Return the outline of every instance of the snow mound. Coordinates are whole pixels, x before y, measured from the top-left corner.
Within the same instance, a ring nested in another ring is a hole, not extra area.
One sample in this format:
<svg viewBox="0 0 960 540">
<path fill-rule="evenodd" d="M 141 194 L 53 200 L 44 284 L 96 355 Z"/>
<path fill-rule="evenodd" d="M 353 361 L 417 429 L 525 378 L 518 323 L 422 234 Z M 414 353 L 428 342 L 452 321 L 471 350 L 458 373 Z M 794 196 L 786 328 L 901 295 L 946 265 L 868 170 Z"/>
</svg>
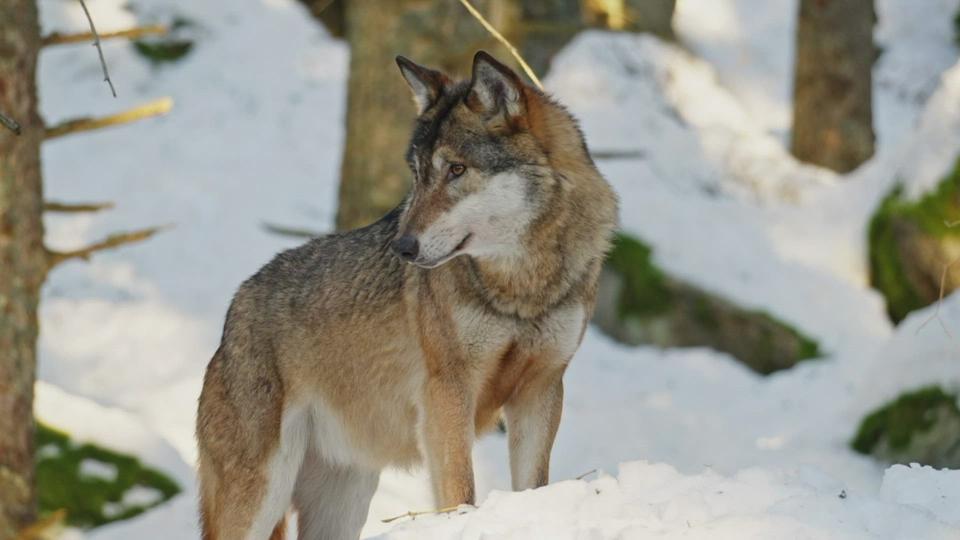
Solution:
<svg viewBox="0 0 960 540">
<path fill-rule="evenodd" d="M 939 539 L 956 538 L 958 531 L 954 526 L 960 519 L 960 472 L 898 466 L 888 469 L 879 492 L 848 491 L 840 482 L 812 468 L 793 472 L 750 468 L 726 477 L 709 470 L 685 476 L 669 465 L 641 461 L 621 464 L 618 477 L 602 476 L 593 482 L 573 480 L 519 493 L 494 492 L 476 509 L 464 509 L 453 515 L 419 517 L 376 538 L 383 540 L 431 539 L 620 539 L 624 538 L 757 539 L 782 538 L 832 539 L 895 539 L 910 538 Z"/>
</svg>

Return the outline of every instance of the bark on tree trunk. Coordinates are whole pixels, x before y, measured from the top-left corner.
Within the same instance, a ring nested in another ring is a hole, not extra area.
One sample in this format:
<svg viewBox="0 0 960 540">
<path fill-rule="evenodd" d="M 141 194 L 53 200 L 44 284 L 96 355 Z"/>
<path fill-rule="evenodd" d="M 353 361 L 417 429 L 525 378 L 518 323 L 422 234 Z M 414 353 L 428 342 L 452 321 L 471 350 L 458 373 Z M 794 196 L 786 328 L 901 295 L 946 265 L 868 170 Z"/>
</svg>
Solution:
<svg viewBox="0 0 960 540">
<path fill-rule="evenodd" d="M 35 0 L 8 0 L 0 4 L 0 112 L 22 124 L 22 134 L 18 136 L 0 125 L 0 538 L 12 538 L 18 529 L 35 520 L 33 387 L 36 367 L 37 311 L 40 288 L 46 273 L 45 253 L 43 245 L 42 204 L 39 148 L 43 137 L 43 124 L 38 115 L 36 104 L 35 69 L 40 40 Z"/>
<path fill-rule="evenodd" d="M 397 205 L 408 189 L 410 175 L 404 156 L 415 112 L 408 89 L 393 60 L 398 53 L 421 64 L 457 75 L 468 75 L 475 50 L 486 49 L 508 64 L 511 58 L 463 7 L 459 2 L 448 0 L 349 0 L 346 5 L 346 24 L 351 53 L 348 92 L 345 147 L 342 164 L 337 227 L 342 230 L 369 224 Z M 520 18 L 517 1 L 474 0 L 474 4 L 495 27 L 509 39 L 516 39 L 514 22 Z"/>
<path fill-rule="evenodd" d="M 840 172 L 849 172 L 871 157 L 874 151 L 874 134 L 872 120 L 872 68 L 877 52 L 873 39 L 873 29 L 876 19 L 873 0 L 801 0 L 796 43 L 793 124 L 791 151 L 798 159 Z"/>
</svg>

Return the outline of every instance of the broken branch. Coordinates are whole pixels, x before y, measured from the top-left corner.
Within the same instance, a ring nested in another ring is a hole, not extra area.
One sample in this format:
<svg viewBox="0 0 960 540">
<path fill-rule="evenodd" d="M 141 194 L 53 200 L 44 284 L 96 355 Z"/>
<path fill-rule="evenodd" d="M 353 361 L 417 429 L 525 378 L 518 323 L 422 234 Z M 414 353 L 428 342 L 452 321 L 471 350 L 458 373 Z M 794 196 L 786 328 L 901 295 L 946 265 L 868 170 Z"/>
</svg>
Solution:
<svg viewBox="0 0 960 540">
<path fill-rule="evenodd" d="M 64 262 L 71 259 L 78 259 L 89 260 L 90 256 L 97 252 L 116 248 L 122 246 L 140 242 L 148 239 L 157 233 L 169 227 L 168 225 L 163 227 L 154 227 L 136 231 L 116 233 L 109 236 L 103 240 L 80 249 L 76 250 L 61 252 L 47 249 L 47 269 L 51 269 Z"/>
<path fill-rule="evenodd" d="M 19 123 L 11 118 L 0 112 L 0 123 L 1 123 L 15 134 L 20 136 L 21 132 L 21 127 Z"/>
<path fill-rule="evenodd" d="M 517 61 L 526 74 L 539 90 L 543 91 L 544 87 L 532 69 L 522 57 L 519 52 L 503 35 L 498 32 L 468 0 L 460 0 L 460 2 L 468 11 L 486 30 L 506 48 Z"/>
<path fill-rule="evenodd" d="M 96 48 L 98 52 L 99 58 L 104 75 L 104 81 L 108 83 L 113 97 L 116 98 L 117 96 L 116 92 L 109 74 L 102 50 L 100 39 L 91 16 L 86 5 L 84 0 L 79 0 L 88 21 L 93 37 L 93 44 Z"/>
<path fill-rule="evenodd" d="M 279 235 L 297 238 L 313 238 L 322 236 L 322 233 L 306 229 L 291 227 L 269 223 L 270 222 L 263 222 L 262 225 L 264 229 L 268 232 Z"/>
<path fill-rule="evenodd" d="M 72 133 L 97 129 L 110 126 L 132 122 L 141 119 L 162 115 L 170 111 L 173 105 L 173 100 L 169 97 L 164 97 L 126 111 L 105 117 L 97 118 L 86 117 L 70 120 L 46 129 L 45 139 L 51 139 Z"/>
<path fill-rule="evenodd" d="M 114 208 L 114 203 L 110 202 L 96 203 L 65 203 L 53 201 L 45 201 L 43 207 L 44 211 L 52 212 L 67 213 L 90 212 L 97 212 L 103 210 Z"/>
<path fill-rule="evenodd" d="M 403 514 L 382 520 L 382 523 L 390 523 L 399 519 L 407 517 L 412 518 L 412 519 L 422 515 L 427 515 L 451 513 L 459 509 L 461 506 L 452 506 L 435 510 L 421 511 L 409 511 Z"/>
<path fill-rule="evenodd" d="M 79 43 L 94 40 L 98 37 L 101 40 L 120 38 L 137 39 L 145 36 L 158 35 L 163 35 L 169 32 L 169 27 L 162 25 L 150 25 L 99 34 L 99 37 L 92 32 L 68 33 L 63 34 L 54 32 L 42 38 L 41 45 L 44 46 Z"/>
</svg>

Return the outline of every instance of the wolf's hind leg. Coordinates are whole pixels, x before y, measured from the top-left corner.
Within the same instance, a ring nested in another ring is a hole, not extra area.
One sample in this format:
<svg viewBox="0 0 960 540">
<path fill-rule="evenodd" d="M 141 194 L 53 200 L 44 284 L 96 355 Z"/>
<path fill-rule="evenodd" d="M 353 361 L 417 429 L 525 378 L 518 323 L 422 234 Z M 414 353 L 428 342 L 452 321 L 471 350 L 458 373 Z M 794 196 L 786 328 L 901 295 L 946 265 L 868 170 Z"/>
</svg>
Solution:
<svg viewBox="0 0 960 540">
<path fill-rule="evenodd" d="M 294 504 L 298 512 L 299 540 L 357 540 L 367 516 L 370 502 L 379 481 L 379 471 L 327 463 L 315 450 L 310 449 L 301 468 L 294 493 Z"/>
</svg>

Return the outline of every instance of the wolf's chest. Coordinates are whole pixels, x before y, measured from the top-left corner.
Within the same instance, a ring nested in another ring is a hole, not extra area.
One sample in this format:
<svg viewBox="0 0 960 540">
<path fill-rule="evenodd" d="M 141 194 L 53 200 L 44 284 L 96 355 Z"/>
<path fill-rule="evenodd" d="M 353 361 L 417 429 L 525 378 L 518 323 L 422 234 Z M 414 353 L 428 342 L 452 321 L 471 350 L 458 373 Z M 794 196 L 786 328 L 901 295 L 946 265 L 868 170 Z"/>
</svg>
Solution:
<svg viewBox="0 0 960 540">
<path fill-rule="evenodd" d="M 460 347 L 468 361 L 484 364 L 490 357 L 500 355 L 507 347 L 514 347 L 518 353 L 528 356 L 544 357 L 546 361 L 567 362 L 575 352 L 583 332 L 586 314 L 583 306 L 577 302 L 557 309 L 535 320 L 524 320 L 496 314 L 478 307 L 467 306 L 456 309 L 453 313 L 453 324 Z"/>
</svg>

